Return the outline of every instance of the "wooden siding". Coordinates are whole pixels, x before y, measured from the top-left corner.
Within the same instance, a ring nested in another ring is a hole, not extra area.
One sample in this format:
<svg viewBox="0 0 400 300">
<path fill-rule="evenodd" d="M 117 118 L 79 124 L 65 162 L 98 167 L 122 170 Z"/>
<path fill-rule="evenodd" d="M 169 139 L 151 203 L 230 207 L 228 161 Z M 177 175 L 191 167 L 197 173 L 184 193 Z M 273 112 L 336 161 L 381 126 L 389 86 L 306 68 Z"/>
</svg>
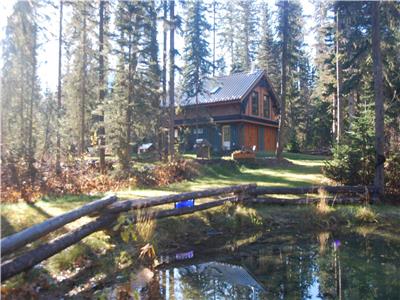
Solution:
<svg viewBox="0 0 400 300">
<path fill-rule="evenodd" d="M 244 146 L 251 149 L 254 145 L 257 146 L 257 151 L 275 151 L 276 147 L 276 141 L 277 129 L 273 127 L 255 125 L 253 124 L 244 124 L 243 131 Z"/>
<path fill-rule="evenodd" d="M 276 150 L 276 146 L 277 130 L 278 129 L 270 127 L 266 127 L 265 126 L 264 131 L 265 150 L 266 151 L 274 151 Z"/>
<path fill-rule="evenodd" d="M 244 146 L 250 148 L 251 148 L 258 145 L 258 127 L 257 125 L 249 124 L 245 124 L 244 129 Z"/>
<path fill-rule="evenodd" d="M 236 102 L 237 103 L 215 104 L 203 105 L 199 105 L 198 110 L 198 114 L 199 118 L 204 119 L 204 118 L 208 119 L 211 117 L 216 116 L 233 115 L 240 114 L 240 103 Z M 177 120 L 186 119 L 191 119 L 196 120 L 197 112 L 195 106 L 189 107 L 182 107 L 182 110 L 178 112 L 175 119 Z"/>
<path fill-rule="evenodd" d="M 259 99 L 259 113 L 257 117 L 265 118 L 263 117 L 264 99 L 264 95 L 268 95 L 268 91 L 266 87 L 261 87 L 263 86 L 259 85 L 252 90 L 247 99 L 247 103 L 244 112 L 244 114 L 251 116 L 254 116 L 251 111 L 251 107 L 252 103 L 251 98 L 254 91 L 258 93 Z M 273 109 L 272 101 L 270 101 L 270 106 L 271 118 L 268 118 L 272 120 L 277 120 L 277 115 L 274 108 Z"/>
</svg>

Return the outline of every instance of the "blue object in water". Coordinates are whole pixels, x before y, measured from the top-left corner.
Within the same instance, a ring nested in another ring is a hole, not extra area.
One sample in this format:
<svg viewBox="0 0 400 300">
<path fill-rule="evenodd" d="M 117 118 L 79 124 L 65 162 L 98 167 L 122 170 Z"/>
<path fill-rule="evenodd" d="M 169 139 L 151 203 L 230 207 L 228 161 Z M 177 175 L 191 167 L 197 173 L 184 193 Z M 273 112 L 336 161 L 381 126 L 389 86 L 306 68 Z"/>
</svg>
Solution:
<svg viewBox="0 0 400 300">
<path fill-rule="evenodd" d="M 175 208 L 180 209 L 178 208 L 183 208 L 194 207 L 194 199 L 191 199 L 187 200 L 182 200 L 184 201 L 175 202 Z"/>
</svg>

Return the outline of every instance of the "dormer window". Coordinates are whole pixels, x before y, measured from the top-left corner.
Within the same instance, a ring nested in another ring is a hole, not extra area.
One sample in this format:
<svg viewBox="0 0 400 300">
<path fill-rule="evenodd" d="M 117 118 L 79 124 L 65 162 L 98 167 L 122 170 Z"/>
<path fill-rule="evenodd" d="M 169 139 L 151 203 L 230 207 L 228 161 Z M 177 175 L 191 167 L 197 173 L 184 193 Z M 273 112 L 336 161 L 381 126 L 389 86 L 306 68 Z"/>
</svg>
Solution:
<svg viewBox="0 0 400 300">
<path fill-rule="evenodd" d="M 222 88 L 219 86 L 217 86 L 213 88 L 210 92 L 210 94 L 215 94 Z"/>
<path fill-rule="evenodd" d="M 252 115 L 259 115 L 259 97 L 258 92 L 254 92 L 252 93 L 251 102 L 251 111 Z"/>
</svg>

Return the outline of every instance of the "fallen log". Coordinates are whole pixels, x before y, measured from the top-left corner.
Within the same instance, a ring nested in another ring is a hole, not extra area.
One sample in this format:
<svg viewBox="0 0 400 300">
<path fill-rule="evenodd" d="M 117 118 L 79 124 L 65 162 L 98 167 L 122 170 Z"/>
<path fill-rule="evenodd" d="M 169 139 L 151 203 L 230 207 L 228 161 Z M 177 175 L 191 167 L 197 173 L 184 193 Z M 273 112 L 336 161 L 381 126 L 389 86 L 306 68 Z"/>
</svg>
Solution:
<svg viewBox="0 0 400 300">
<path fill-rule="evenodd" d="M 131 220 L 135 223 L 142 222 L 146 220 L 166 218 L 168 217 L 177 216 L 188 214 L 224 205 L 227 202 L 238 202 L 239 200 L 237 196 L 228 197 L 210 202 L 205 203 L 201 204 L 191 207 L 158 211 L 152 211 L 145 214 L 140 213 L 131 217 Z"/>
<path fill-rule="evenodd" d="M 88 223 L 73 231 L 42 245 L 19 256 L 3 262 L 1 266 L 1 281 L 3 282 L 11 277 L 29 269 L 35 265 L 74 244 L 96 231 L 100 230 L 113 222 L 117 217 L 117 215 L 108 214 Z"/>
<path fill-rule="evenodd" d="M 29 269 L 35 265 L 74 244 L 75 244 L 87 236 L 95 232 L 110 226 L 117 218 L 118 214 L 107 214 L 75 230 L 25 253 L 17 257 L 4 262 L 1 266 L 1 280 L 2 282 L 20 273 Z M 175 209 L 160 211 L 155 211 L 139 217 L 135 216 L 132 217 L 135 223 L 144 221 L 150 219 L 156 219 L 189 214 L 198 211 L 204 210 L 222 205 L 229 201 L 234 202 L 238 200 L 238 197 L 233 196 L 202 204 L 189 208 Z"/>
<path fill-rule="evenodd" d="M 248 193 L 255 196 L 259 195 L 272 194 L 300 194 L 315 193 L 319 193 L 319 190 L 323 190 L 328 193 L 363 193 L 367 192 L 371 193 L 374 189 L 373 187 L 359 186 L 312 186 L 308 187 L 296 187 L 292 188 L 286 187 L 258 187 Z"/>
<path fill-rule="evenodd" d="M 321 198 L 308 198 L 288 199 L 280 198 L 266 197 L 261 198 L 254 198 L 249 202 L 253 203 L 266 204 L 289 205 L 300 205 L 313 204 L 317 204 L 321 202 Z M 358 197 L 342 197 L 338 198 L 332 197 L 324 199 L 328 205 L 341 204 L 358 204 L 363 201 Z"/>
<path fill-rule="evenodd" d="M 221 188 L 212 189 L 171 195 L 157 197 L 153 197 L 144 199 L 135 199 L 123 201 L 118 202 L 105 209 L 102 213 L 117 213 L 127 211 L 134 209 L 138 209 L 151 207 L 166 204 L 192 199 L 196 199 L 203 198 L 225 194 L 231 193 L 248 192 L 252 191 L 256 188 L 256 184 L 248 184 L 244 185 L 239 185 Z"/>
<path fill-rule="evenodd" d="M 64 214 L 51 218 L 43 222 L 1 239 L 1 256 L 6 255 L 39 238 L 73 221 L 84 216 L 100 210 L 109 205 L 117 201 L 117 196 L 109 196 L 98 200 L 94 201 Z"/>
</svg>

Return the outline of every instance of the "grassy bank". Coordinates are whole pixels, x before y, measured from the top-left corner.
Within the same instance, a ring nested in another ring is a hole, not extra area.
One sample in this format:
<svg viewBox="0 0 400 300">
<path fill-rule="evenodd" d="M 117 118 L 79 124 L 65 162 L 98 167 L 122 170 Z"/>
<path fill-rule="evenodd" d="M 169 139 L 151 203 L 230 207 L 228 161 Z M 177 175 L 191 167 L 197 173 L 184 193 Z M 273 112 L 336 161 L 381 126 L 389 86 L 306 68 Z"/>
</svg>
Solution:
<svg viewBox="0 0 400 300">
<path fill-rule="evenodd" d="M 167 186 L 158 188 L 143 188 L 131 187 L 125 190 L 118 191 L 117 194 L 121 199 L 132 198 L 138 198 L 164 195 L 168 194 L 240 184 L 253 183 L 262 186 L 286 186 L 290 187 L 303 186 L 323 183 L 326 180 L 321 173 L 324 157 L 289 153 L 284 156 L 292 163 L 286 166 L 263 167 L 259 167 L 244 165 L 219 164 L 215 165 L 205 165 L 201 171 L 201 175 L 193 180 L 184 181 Z M 1 233 L 3 237 L 18 231 L 24 228 L 82 205 L 103 195 L 91 196 L 83 196 L 67 196 L 55 198 L 49 197 L 40 200 L 31 205 L 24 202 L 8 204 L 1 204 L 1 218 L 2 224 Z M 260 153 L 258 157 L 267 157 L 272 155 L 269 153 Z"/>
<path fill-rule="evenodd" d="M 358 228 L 364 234 L 377 234 L 386 235 L 392 238 L 399 238 L 400 210 L 382 206 L 362 211 L 358 208 L 349 206 L 333 208 L 264 206 L 260 205 L 249 207 L 226 205 L 225 206 L 185 216 L 146 222 L 135 227 L 133 234 L 134 238 L 127 243 L 122 240 L 120 231 L 98 232 L 44 262 L 40 267 L 12 279 L 4 287 L 6 292 L 23 295 L 39 287 L 53 296 L 63 296 L 66 292 L 70 296 L 81 296 L 91 292 L 94 286 L 98 288 L 119 280 L 126 280 L 134 270 L 149 263 L 147 259 L 139 259 L 140 249 L 148 242 L 153 245 L 157 254 L 165 254 L 197 248 L 218 251 L 255 242 L 263 233 L 288 231 L 294 234 L 304 231 L 319 231 L 334 230 L 340 227 Z M 268 167 L 240 164 L 205 165 L 196 179 L 182 182 L 156 189 L 132 187 L 117 193 L 121 198 L 137 198 L 238 184 L 255 183 L 261 186 L 301 186 L 324 183 L 325 179 L 321 173 L 323 157 L 289 154 L 285 156 L 290 163 L 280 166 Z M 69 196 L 58 198 L 45 198 L 33 204 L 22 203 L 1 205 L 2 237 L 84 204 L 96 196 Z M 69 225 L 68 228 L 77 228 L 90 219 L 84 218 Z M 286 235 L 277 234 L 278 239 Z"/>
</svg>

